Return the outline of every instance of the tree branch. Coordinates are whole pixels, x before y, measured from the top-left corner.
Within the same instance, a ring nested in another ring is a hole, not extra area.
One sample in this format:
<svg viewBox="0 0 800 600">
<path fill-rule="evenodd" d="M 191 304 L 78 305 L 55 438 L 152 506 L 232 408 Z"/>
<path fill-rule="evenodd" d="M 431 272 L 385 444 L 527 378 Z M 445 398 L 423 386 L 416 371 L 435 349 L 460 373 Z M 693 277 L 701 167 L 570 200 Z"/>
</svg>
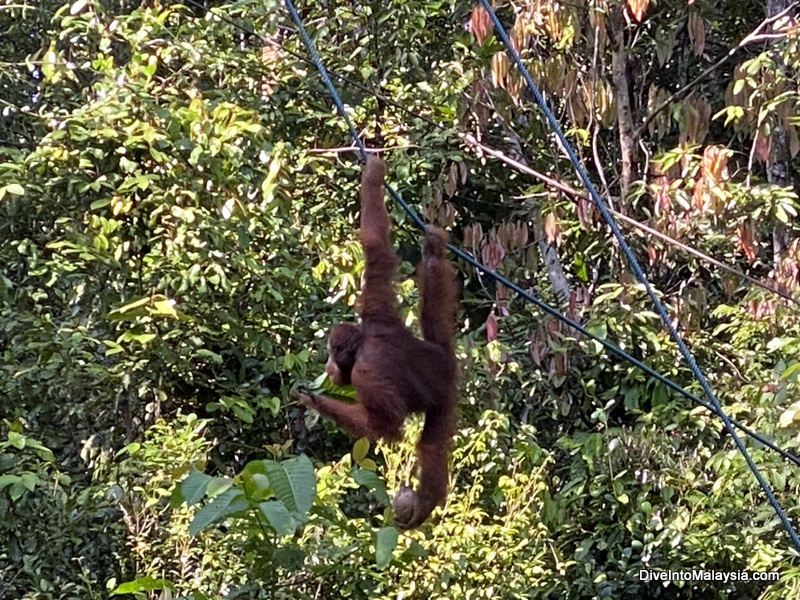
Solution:
<svg viewBox="0 0 800 600">
<path fill-rule="evenodd" d="M 683 250 L 719 268 L 744 279 L 761 288 L 775 294 L 796 305 L 800 305 L 799 301 L 787 293 L 782 291 L 716 259 L 698 250 L 687 245 L 609 207 L 609 212 L 616 218 L 667 243 Z M 507 156 L 502 152 L 486 146 L 479 142 L 470 134 L 459 134 L 460 138 L 468 144 L 522 172 L 531 175 L 551 187 L 563 192 L 574 200 L 593 203 L 589 197 L 579 192 L 570 186 L 537 171 Z"/>
<path fill-rule="evenodd" d="M 773 16 L 765 19 L 749 34 L 715 63 L 706 69 L 685 86 L 667 98 L 652 111 L 634 133 L 634 138 L 639 139 L 651 121 L 674 101 L 685 96 L 696 85 L 723 65 L 738 51 L 753 43 L 786 37 L 785 33 L 773 34 L 765 34 L 761 33 L 765 28 L 786 15 L 790 11 L 798 6 L 797 1 L 784 10 Z"/>
</svg>

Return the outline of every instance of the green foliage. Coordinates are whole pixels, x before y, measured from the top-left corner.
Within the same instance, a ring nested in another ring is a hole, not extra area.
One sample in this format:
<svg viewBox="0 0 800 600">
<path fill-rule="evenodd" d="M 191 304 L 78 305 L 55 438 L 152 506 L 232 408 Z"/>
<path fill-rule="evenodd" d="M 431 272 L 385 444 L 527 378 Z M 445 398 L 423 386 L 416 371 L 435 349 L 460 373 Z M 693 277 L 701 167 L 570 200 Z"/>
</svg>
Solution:
<svg viewBox="0 0 800 600">
<path fill-rule="evenodd" d="M 114 556 L 109 552 L 117 546 L 121 534 L 118 514 L 99 487 L 82 485 L 67 474 L 49 449 L 26 433 L 19 423 L 6 423 L 0 446 L 0 537 L 4 541 L 0 556 L 0 579 L 3 583 L 2 592 L 6 597 L 23 600 L 45 598 L 81 599 L 103 597 L 107 579 L 114 575 Z"/>
<path fill-rule="evenodd" d="M 195 515 L 189 526 L 189 534 L 195 535 L 231 517 L 260 511 L 266 519 L 266 524 L 279 536 L 293 534 L 299 524 L 306 520 L 306 514 L 311 506 L 315 490 L 313 468 L 307 457 L 301 456 L 278 463 L 270 460 L 254 461 L 247 464 L 239 476 L 240 484 L 235 486 L 234 481 L 222 478 L 213 478 L 197 471 L 192 471 L 176 490 L 176 494 L 173 499 L 178 503 L 185 502 L 190 506 L 197 503 L 207 495 L 210 499 Z"/>
<path fill-rule="evenodd" d="M 0 449 L 0 559 L 0 598 L 265 598 L 573 598 L 796 597 L 800 574 L 771 509 L 716 419 L 471 272 L 463 272 L 458 348 L 463 374 L 449 500 L 420 531 L 400 534 L 393 524 L 390 495 L 412 475 L 419 421 L 409 422 L 403 443 L 373 447 L 298 409 L 290 391 L 322 372 L 325 332 L 336 322 L 352 319 L 363 255 L 357 240 L 358 166 L 341 148 L 352 143 L 321 84 L 287 23 L 280 2 L 224 4 L 209 12 L 177 5 L 78 2 L 0 5 L 0 10 L 0 211 L 0 417 L 6 419 Z M 415 206 L 453 231 L 453 241 L 497 261 L 497 270 L 556 304 L 550 284 L 554 256 L 570 285 L 569 315 L 687 387 L 692 382 L 641 287 L 634 284 L 593 212 L 465 146 L 455 136 L 456 127 L 556 178 L 571 172 L 533 105 L 498 68 L 496 40 L 476 44 L 471 3 L 412 0 L 400 3 L 306 3 L 301 9 L 328 67 L 385 97 L 336 80 L 356 127 L 388 157 L 391 183 Z M 773 243 L 797 239 L 797 198 L 793 186 L 768 182 L 764 139 L 795 135 L 797 40 L 791 37 L 698 84 L 690 101 L 674 100 L 638 139 L 668 181 L 645 175 L 614 206 L 760 279 L 775 277 L 791 293 L 796 287 L 796 248 L 776 262 Z M 800 324 L 794 308 L 649 236 L 630 235 L 636 255 L 649 258 L 648 273 L 729 413 L 791 450 L 799 448 L 798 359 Z M 516 34 L 530 37 L 523 56 L 583 156 L 611 182 L 620 162 L 610 48 L 602 39 L 601 10 L 524 2 L 502 19 L 530 18 Z M 755 26 L 753 3 L 734 7 L 670 2 L 653 7 L 627 49 L 638 98 L 678 89 L 709 60 L 680 41 L 698 16 L 719 47 L 731 47 Z M 779 584 L 646 584 L 639 570 L 782 570 Z M 403 213 L 393 210 L 402 317 L 414 329 L 417 292 L 410 277 L 420 249 Z M 789 510 L 800 489 L 798 470 L 752 444 L 754 459 Z M 731 174 L 707 188 L 711 144 L 724 144 Z M 715 113 L 702 142 L 687 133 L 699 113 L 695 97 L 706 96 Z M 245 24 L 264 38 L 248 37 L 211 13 Z M 314 386 L 352 398 L 320 376 Z"/>
<path fill-rule="evenodd" d="M 173 586 L 165 579 L 156 579 L 149 577 L 137 577 L 134 581 L 123 583 L 110 592 L 111 596 L 127 594 L 131 594 L 138 598 L 147 598 L 144 592 L 166 590 L 172 589 Z"/>
</svg>

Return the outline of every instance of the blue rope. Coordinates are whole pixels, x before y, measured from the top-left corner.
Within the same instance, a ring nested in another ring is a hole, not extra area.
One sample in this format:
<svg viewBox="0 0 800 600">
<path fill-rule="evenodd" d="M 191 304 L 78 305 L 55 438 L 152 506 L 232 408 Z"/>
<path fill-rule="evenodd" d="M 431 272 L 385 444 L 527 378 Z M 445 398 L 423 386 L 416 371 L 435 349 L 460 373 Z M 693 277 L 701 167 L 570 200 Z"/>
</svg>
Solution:
<svg viewBox="0 0 800 600">
<path fill-rule="evenodd" d="M 665 309 L 659 300 L 613 218 L 592 184 L 590 179 L 561 130 L 559 125 L 509 40 L 506 33 L 487 0 L 480 0 L 492 19 L 496 30 L 539 105 L 545 113 L 548 122 L 561 142 L 584 185 L 617 239 L 637 278 L 643 283 L 661 318 L 711 403 L 701 400 L 611 343 L 592 334 L 578 323 L 561 314 L 555 309 L 500 275 L 490 270 L 470 255 L 451 244 L 447 244 L 448 249 L 466 262 L 534 304 L 545 312 L 557 318 L 598 343 L 611 352 L 630 362 L 667 386 L 719 416 L 790 536 L 796 548 L 800 553 L 800 538 L 795 531 L 768 484 L 764 479 L 735 431 L 736 427 L 779 453 L 796 464 L 800 464 L 799 459 L 728 416 L 724 411 L 694 359 L 672 324 Z M 292 0 L 285 0 L 286 5 L 302 39 L 321 77 L 359 150 L 362 160 L 366 160 L 367 151 L 348 115 L 341 99 L 312 41 L 305 28 Z M 386 184 L 387 191 L 421 229 L 425 229 L 425 224 L 419 216 L 390 185 Z"/>
<path fill-rule="evenodd" d="M 579 323 L 564 315 L 554 308 L 496 272 L 490 270 L 471 255 L 448 243 L 448 249 L 456 255 L 479 270 L 492 279 L 514 291 L 520 296 L 537 306 L 541 310 L 554 317 L 589 338 L 599 343 L 608 351 L 630 363 L 674 391 L 719 416 L 720 412 L 710 403 L 687 391 L 676 383 L 660 374 L 646 364 L 627 353 L 618 346 L 592 333 Z M 731 417 L 731 422 L 734 426 L 800 467 L 800 458 L 793 454 L 781 448 L 771 441 Z"/>
<path fill-rule="evenodd" d="M 335 87 L 331 81 L 327 71 L 310 37 L 305 29 L 301 19 L 292 1 L 286 0 L 286 5 L 302 39 L 311 56 L 312 61 L 317 69 L 323 82 L 327 88 L 339 112 L 347 124 L 350 134 L 358 148 L 362 161 L 365 162 L 367 157 L 367 151 L 357 131 L 353 125 L 346 111 L 343 103 Z M 393 200 L 400 205 L 420 229 L 425 229 L 425 224 L 419 216 L 390 185 L 386 184 L 386 188 Z"/>
<path fill-rule="evenodd" d="M 674 391 L 719 416 L 721 412 L 711 404 L 691 393 L 626 352 L 616 345 L 592 333 L 577 322 L 570 319 L 554 308 L 499 274 L 485 266 L 471 255 L 451 244 L 447 244 L 448 249 L 455 255 L 474 267 L 485 275 L 510 289 L 548 314 L 602 345 L 606 350 L 628 362 Z M 345 120 L 352 136 L 359 149 L 362 159 L 366 160 L 366 149 L 350 121 L 340 97 L 327 72 L 291 0 L 285 0 L 297 29 L 337 108 Z M 733 425 L 751 437 L 800 467 L 800 457 L 778 446 L 773 442 L 736 420 L 730 419 Z M 393 199 L 398 202 L 409 216 L 422 230 L 426 226 L 417 213 L 399 195 L 387 182 L 386 187 Z"/>
<path fill-rule="evenodd" d="M 639 281 L 643 284 L 661 319 L 704 392 L 715 408 L 715 412 L 721 419 L 766 496 L 788 533 L 797 551 L 800 552 L 800 538 L 780 505 L 771 488 L 760 472 L 741 439 L 736 433 L 731 419 L 723 410 L 707 379 L 698 366 L 693 356 L 672 323 L 666 310 L 648 280 L 645 274 L 611 214 L 595 188 L 588 175 L 562 131 L 558 122 L 533 81 L 519 54 L 511 43 L 504 28 L 487 0 L 479 0 L 493 22 L 495 30 L 545 116 L 548 123 L 565 150 L 576 172 L 617 240 L 624 255 Z"/>
</svg>

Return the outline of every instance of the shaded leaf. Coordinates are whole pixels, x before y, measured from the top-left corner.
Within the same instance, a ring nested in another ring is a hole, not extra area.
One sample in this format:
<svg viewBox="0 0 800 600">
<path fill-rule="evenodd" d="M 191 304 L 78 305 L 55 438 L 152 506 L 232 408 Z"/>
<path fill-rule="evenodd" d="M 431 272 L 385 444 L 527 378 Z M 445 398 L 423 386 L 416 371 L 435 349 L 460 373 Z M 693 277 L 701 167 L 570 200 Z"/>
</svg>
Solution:
<svg viewBox="0 0 800 600">
<path fill-rule="evenodd" d="M 272 500 L 259 503 L 259 508 L 278 535 L 288 535 L 293 534 L 297 526 L 297 523 L 285 505 L 281 502 Z"/>
<path fill-rule="evenodd" d="M 379 569 L 382 569 L 389 565 L 392 559 L 393 553 L 398 541 L 398 530 L 392 526 L 390 527 L 384 527 L 378 530 L 376 534 L 376 564 Z"/>
</svg>

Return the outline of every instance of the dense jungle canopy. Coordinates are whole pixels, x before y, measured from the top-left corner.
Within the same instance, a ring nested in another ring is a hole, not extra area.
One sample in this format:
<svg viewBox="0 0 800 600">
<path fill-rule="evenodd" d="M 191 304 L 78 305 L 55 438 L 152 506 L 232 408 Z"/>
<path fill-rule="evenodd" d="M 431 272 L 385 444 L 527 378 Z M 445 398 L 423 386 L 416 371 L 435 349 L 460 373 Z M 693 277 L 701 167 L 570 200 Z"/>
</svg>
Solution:
<svg viewBox="0 0 800 600">
<path fill-rule="evenodd" d="M 358 235 L 360 161 L 350 136 L 282 1 L 0 0 L 0 600 L 165 599 L 632 599 L 733 598 L 769 600 L 800 597 L 800 555 L 720 418 L 453 256 L 460 288 L 455 348 L 460 366 L 458 417 L 447 502 L 417 531 L 395 529 L 390 497 L 412 474 L 420 419 L 411 419 L 400 443 L 358 441 L 292 399 L 298 382 L 323 382 L 327 333 L 333 324 L 354 319 L 364 258 Z M 493 2 L 500 21 L 628 242 L 727 414 L 794 455 L 800 454 L 800 229 L 797 222 L 800 38 L 797 3 L 781 0 L 520 0 Z M 303 0 L 297 8 L 360 136 L 388 162 L 388 181 L 423 218 L 448 230 L 454 245 L 704 401 L 708 401 L 517 70 L 482 4 L 452 0 Z M 387 197 L 400 264 L 396 288 L 405 324 L 419 331 L 415 276 L 422 236 L 406 213 Z M 742 434 L 745 446 L 792 523 L 799 527 L 800 465 Z M 655 579 L 668 573 L 701 573 L 695 581 Z"/>
</svg>

